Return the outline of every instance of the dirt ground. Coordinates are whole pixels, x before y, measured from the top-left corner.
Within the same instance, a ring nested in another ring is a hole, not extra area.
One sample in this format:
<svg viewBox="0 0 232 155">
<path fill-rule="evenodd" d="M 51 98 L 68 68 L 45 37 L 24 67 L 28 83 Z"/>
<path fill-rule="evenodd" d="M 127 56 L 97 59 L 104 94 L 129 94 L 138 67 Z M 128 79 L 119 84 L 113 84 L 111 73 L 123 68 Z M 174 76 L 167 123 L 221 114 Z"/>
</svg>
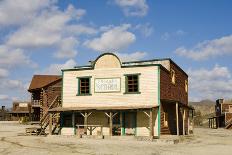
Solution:
<svg viewBox="0 0 232 155">
<path fill-rule="evenodd" d="M 118 155 L 120 154 L 127 155 L 125 154 L 138 155 L 144 154 L 149 155 L 196 155 L 232 155 L 232 130 L 218 129 L 211 129 L 195 128 L 194 132 L 194 136 L 182 138 L 184 140 L 177 144 L 162 144 L 154 142 L 136 141 L 131 140 L 127 141 L 123 140 L 113 140 L 105 139 L 101 140 L 89 139 L 78 139 L 75 137 L 53 136 L 41 137 L 43 136 L 18 136 L 19 133 L 24 133 L 26 127 L 30 127 L 27 125 L 21 125 L 17 123 L 9 122 L 0 122 L 0 154 L 3 155 L 7 154 L 14 155 L 50 155 L 75 154 L 108 155 Z"/>
</svg>

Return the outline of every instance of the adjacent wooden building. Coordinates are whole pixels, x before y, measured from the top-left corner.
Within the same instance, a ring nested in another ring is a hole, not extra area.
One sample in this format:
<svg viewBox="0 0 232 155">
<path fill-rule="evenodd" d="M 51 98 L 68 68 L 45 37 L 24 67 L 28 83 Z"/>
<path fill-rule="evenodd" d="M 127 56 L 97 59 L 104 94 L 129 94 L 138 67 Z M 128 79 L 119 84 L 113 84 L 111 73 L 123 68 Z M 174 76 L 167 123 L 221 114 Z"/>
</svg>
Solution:
<svg viewBox="0 0 232 155">
<path fill-rule="evenodd" d="M 28 90 L 31 94 L 31 104 L 32 110 L 33 112 L 31 117 L 31 121 L 40 121 L 46 117 L 47 117 L 48 113 L 47 113 L 49 108 L 53 108 L 57 106 L 61 96 L 62 77 L 57 75 L 34 75 L 31 82 Z"/>
<path fill-rule="evenodd" d="M 60 134 L 65 135 L 99 135 L 103 136 L 122 135 L 145 136 L 152 138 L 167 134 L 178 135 L 185 135 L 190 133 L 190 111 L 193 111 L 188 105 L 188 75 L 175 63 L 170 59 L 157 59 L 144 61 L 122 62 L 115 54 L 109 53 L 105 53 L 100 56 L 88 66 L 79 66 L 74 68 L 62 70 L 62 106 L 54 108 L 49 110 L 50 114 L 49 129 L 51 135 L 54 130 L 53 120 L 56 115 L 60 113 Z"/>
<path fill-rule="evenodd" d="M 11 120 L 14 121 L 19 121 L 23 119 L 28 119 L 28 121 L 30 120 L 32 111 L 31 110 L 31 103 L 27 101 L 14 101 L 12 107 L 12 111 L 10 112 L 11 116 Z"/>
<path fill-rule="evenodd" d="M 209 128 L 220 128 L 222 127 L 228 129 L 232 129 L 232 101 L 226 101 L 223 99 L 218 99 L 217 101 L 216 99 L 215 110 L 215 116 L 210 118 L 209 119 Z"/>
</svg>

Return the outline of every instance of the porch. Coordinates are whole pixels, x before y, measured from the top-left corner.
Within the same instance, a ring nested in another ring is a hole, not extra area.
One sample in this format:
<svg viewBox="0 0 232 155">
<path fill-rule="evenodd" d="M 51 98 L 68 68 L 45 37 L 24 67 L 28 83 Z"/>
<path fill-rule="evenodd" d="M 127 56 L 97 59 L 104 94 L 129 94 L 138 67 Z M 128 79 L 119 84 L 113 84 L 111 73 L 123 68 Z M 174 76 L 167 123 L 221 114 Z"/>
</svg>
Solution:
<svg viewBox="0 0 232 155">
<path fill-rule="evenodd" d="M 119 106 L 115 107 L 100 107 L 96 108 L 82 107 L 75 107 L 65 108 L 59 107 L 49 110 L 50 115 L 49 128 L 49 133 L 52 134 L 54 124 L 53 126 L 52 116 L 56 113 L 60 113 L 60 128 L 61 126 L 60 135 L 76 135 L 80 137 L 93 136 L 103 137 L 120 136 L 144 136 L 152 138 L 159 137 L 160 135 L 160 130 L 159 106 L 149 106 L 131 107 Z"/>
</svg>

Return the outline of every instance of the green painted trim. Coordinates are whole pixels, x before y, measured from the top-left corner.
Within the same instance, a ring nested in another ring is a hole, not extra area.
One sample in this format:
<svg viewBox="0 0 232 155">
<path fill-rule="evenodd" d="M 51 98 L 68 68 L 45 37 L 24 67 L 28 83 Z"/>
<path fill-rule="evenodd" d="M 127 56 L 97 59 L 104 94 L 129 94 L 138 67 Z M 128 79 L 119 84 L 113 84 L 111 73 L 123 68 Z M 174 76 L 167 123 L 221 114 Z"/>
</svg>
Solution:
<svg viewBox="0 0 232 155">
<path fill-rule="evenodd" d="M 134 65 L 126 66 L 121 66 L 121 68 L 125 68 L 140 67 L 145 67 L 156 66 L 160 66 L 166 70 L 168 69 L 165 68 L 161 66 L 163 65 L 159 64 L 147 64 L 141 65 L 142 64 L 138 65 Z M 68 71 L 72 71 L 87 70 L 94 70 L 94 68 L 92 67 L 88 68 L 78 68 L 64 69 L 62 70 L 63 72 Z"/>
<path fill-rule="evenodd" d="M 160 114 L 160 69 L 159 67 L 157 72 L 159 73 L 157 73 L 158 81 L 158 106 L 159 104 L 158 111 L 158 137 L 160 137 L 160 128 L 161 124 L 159 123 L 161 123 L 160 118 L 161 117 Z"/>
<path fill-rule="evenodd" d="M 76 96 L 92 96 L 92 94 L 76 94 Z"/>
<path fill-rule="evenodd" d="M 125 133 L 125 112 L 122 112 L 122 117 L 123 115 L 122 119 L 123 117 L 122 122 L 122 134 L 124 137 Z"/>
<path fill-rule="evenodd" d="M 125 78 L 125 90 L 124 94 L 141 94 L 140 89 L 140 75 L 142 74 L 138 74 L 134 73 L 136 74 L 124 74 Z M 128 76 L 134 76 L 132 75 L 137 75 L 138 79 L 138 91 L 136 92 L 128 92 Z"/>
<path fill-rule="evenodd" d="M 127 95 L 128 94 L 141 94 L 141 92 L 124 92 L 123 94 Z"/>
<path fill-rule="evenodd" d="M 106 77 L 108 78 L 94 78 L 94 93 L 118 93 L 122 91 L 122 87 L 121 82 L 121 80 L 122 82 L 121 77 L 108 77 L 110 78 Z M 118 91 L 102 92 L 96 92 L 95 89 L 95 83 L 96 79 L 120 79 L 120 90 Z"/>
<path fill-rule="evenodd" d="M 63 99 L 64 85 L 64 72 L 62 70 L 62 87 L 61 100 L 61 107 L 63 107 Z"/>
<path fill-rule="evenodd" d="M 124 74 L 124 76 L 137 75 L 141 75 L 141 73 L 134 73 L 130 74 Z"/>
<path fill-rule="evenodd" d="M 77 79 L 86 78 L 92 78 L 92 76 L 79 76 L 81 77 L 76 77 Z"/>
<path fill-rule="evenodd" d="M 62 129 L 63 125 L 63 113 L 61 111 L 60 116 L 60 126 Z"/>
</svg>

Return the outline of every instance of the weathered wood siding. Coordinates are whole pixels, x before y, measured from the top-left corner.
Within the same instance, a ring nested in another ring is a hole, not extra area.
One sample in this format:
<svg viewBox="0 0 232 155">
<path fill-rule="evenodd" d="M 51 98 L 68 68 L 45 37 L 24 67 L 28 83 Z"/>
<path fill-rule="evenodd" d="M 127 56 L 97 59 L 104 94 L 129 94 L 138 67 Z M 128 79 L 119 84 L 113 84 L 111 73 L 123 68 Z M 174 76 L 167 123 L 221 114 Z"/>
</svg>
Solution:
<svg viewBox="0 0 232 155">
<path fill-rule="evenodd" d="M 160 96 L 161 100 L 170 100 L 182 103 L 187 105 L 188 103 L 188 94 L 185 90 L 185 80 L 188 80 L 188 78 L 175 64 L 171 63 L 170 62 L 171 70 L 172 68 L 175 72 L 175 84 L 173 84 L 172 85 L 170 72 L 167 71 L 163 69 L 161 69 L 160 74 Z"/>
<path fill-rule="evenodd" d="M 158 72 L 158 66 L 148 66 L 146 67 L 120 68 L 100 68 L 92 70 L 68 71 L 64 71 L 63 76 L 63 107 L 92 106 L 92 107 L 99 106 L 104 106 L 117 105 L 122 106 L 129 105 L 133 106 L 144 105 L 142 106 L 149 105 L 154 105 L 154 106 L 158 104 L 158 80 L 157 76 Z M 95 78 L 117 78 L 117 77 L 121 78 L 121 92 L 111 93 L 94 93 L 94 82 Z M 139 77 L 139 89 L 142 94 L 125 94 L 125 78 L 124 74 L 135 74 L 138 73 L 142 73 Z M 84 77 L 87 76 L 92 76 L 91 81 L 91 96 L 77 96 L 78 88 L 78 84 L 77 77 Z"/>
</svg>

